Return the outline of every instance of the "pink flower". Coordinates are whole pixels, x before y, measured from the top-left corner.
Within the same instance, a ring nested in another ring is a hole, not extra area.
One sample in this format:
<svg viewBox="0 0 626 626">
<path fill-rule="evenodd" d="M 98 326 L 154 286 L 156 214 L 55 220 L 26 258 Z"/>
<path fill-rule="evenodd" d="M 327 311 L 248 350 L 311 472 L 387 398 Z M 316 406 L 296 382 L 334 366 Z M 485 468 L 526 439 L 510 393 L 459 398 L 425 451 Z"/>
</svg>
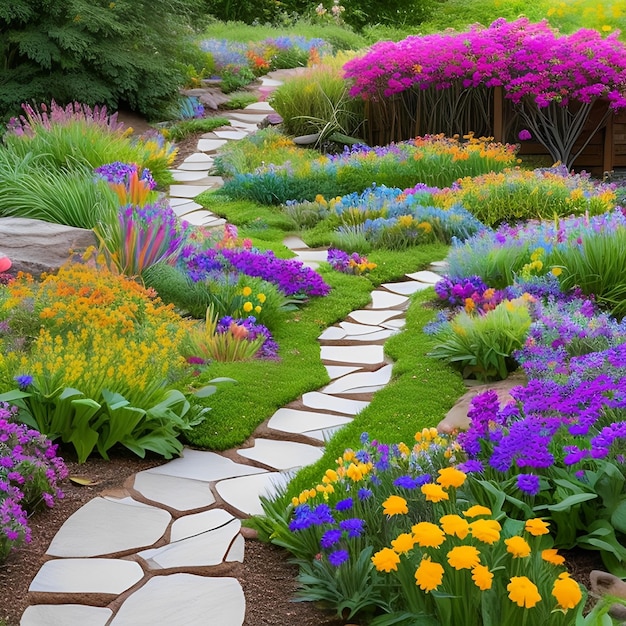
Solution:
<svg viewBox="0 0 626 626">
<path fill-rule="evenodd" d="M 524 129 L 519 132 L 518 138 L 519 136 L 520 141 L 526 141 L 531 139 L 532 137 L 531 133 L 526 129 Z"/>
</svg>

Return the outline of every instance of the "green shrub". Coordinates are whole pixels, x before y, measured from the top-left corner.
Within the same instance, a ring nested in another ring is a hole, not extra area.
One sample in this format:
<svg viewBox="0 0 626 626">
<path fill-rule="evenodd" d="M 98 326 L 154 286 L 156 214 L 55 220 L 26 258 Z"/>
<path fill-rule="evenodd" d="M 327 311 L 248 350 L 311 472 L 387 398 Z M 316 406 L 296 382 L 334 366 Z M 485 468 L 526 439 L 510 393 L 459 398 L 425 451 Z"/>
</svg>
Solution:
<svg viewBox="0 0 626 626">
<path fill-rule="evenodd" d="M 199 133 L 207 133 L 221 127 L 230 125 L 230 121 L 227 118 L 219 116 L 204 118 L 183 120 L 170 125 L 163 129 L 163 134 L 170 140 L 174 142 L 180 141 L 191 135 Z"/>
</svg>

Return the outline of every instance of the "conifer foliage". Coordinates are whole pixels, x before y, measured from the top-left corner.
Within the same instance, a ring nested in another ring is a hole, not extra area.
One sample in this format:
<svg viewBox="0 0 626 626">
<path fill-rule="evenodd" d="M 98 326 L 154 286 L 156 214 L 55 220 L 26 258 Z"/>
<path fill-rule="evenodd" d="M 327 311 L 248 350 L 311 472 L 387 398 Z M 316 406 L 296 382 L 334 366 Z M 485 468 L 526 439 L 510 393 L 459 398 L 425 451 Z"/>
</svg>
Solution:
<svg viewBox="0 0 626 626">
<path fill-rule="evenodd" d="M 150 117 L 156 117 L 175 95 L 182 80 L 182 69 L 189 32 L 187 25 L 200 4 L 199 0 L 13 0 L 0 3 L 0 120 L 18 113 L 21 102 L 40 102 L 54 99 L 60 103 L 79 101 L 90 105 L 103 104 L 114 109 L 124 106 Z"/>
</svg>

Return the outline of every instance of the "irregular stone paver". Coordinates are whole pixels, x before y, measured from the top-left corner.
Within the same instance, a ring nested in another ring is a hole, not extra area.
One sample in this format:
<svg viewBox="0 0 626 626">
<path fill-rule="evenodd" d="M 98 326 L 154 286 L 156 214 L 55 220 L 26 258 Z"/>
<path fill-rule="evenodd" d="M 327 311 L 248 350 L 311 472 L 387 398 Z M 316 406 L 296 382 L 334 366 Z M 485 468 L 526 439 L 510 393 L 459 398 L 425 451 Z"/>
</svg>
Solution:
<svg viewBox="0 0 626 626">
<path fill-rule="evenodd" d="M 381 285 L 381 286 L 394 293 L 407 296 L 430 287 L 431 285 L 427 283 L 422 283 L 415 280 L 407 281 L 395 283 L 386 283 Z"/>
<path fill-rule="evenodd" d="M 145 470 L 147 473 L 162 474 L 210 482 L 232 477 L 252 474 L 263 473 L 264 470 L 247 465 L 238 464 L 227 458 L 212 452 L 195 450 L 188 448 L 184 448 L 182 457 L 175 459 L 164 465 Z"/>
<path fill-rule="evenodd" d="M 234 140 L 240 140 L 248 136 L 249 133 L 241 131 L 232 130 L 228 131 L 221 131 L 217 130 L 213 132 L 217 137 L 221 139 Z"/>
<path fill-rule="evenodd" d="M 243 623 L 245 611 L 245 599 L 239 582 L 233 578 L 212 578 L 183 573 L 154 577 L 127 599 L 111 622 L 111 626 L 135 626 L 215 624 L 217 626 L 239 626 Z"/>
<path fill-rule="evenodd" d="M 381 326 L 388 329 L 397 330 L 402 329 L 406 325 L 406 321 L 404 318 L 400 319 L 401 318 L 396 318 L 382 323 Z"/>
<path fill-rule="evenodd" d="M 339 327 L 333 326 L 325 329 L 322 333 L 318 338 L 318 340 L 325 341 L 334 341 L 343 339 L 347 335 L 346 331 Z"/>
<path fill-rule="evenodd" d="M 187 214 L 192 213 L 199 210 L 204 210 L 204 208 L 199 204 L 195 202 L 183 199 L 187 201 L 171 208 L 178 217 L 184 218 Z"/>
<path fill-rule="evenodd" d="M 300 250 L 296 251 L 298 259 L 304 262 L 327 262 L 327 250 L 319 250 L 311 249 L 309 250 Z"/>
<path fill-rule="evenodd" d="M 390 309 L 402 306 L 407 305 L 409 301 L 407 297 L 381 290 L 375 290 L 370 293 L 372 300 L 370 307 L 373 309 Z"/>
<path fill-rule="evenodd" d="M 228 553 L 224 559 L 225 562 L 243 562 L 244 558 L 245 546 L 245 541 L 243 536 L 239 534 L 235 538 Z"/>
<path fill-rule="evenodd" d="M 287 408 L 286 407 L 277 410 L 268 422 L 268 427 L 275 430 L 293 433 L 304 433 L 308 431 L 324 429 L 339 425 L 344 425 L 351 422 L 351 418 L 333 414 Z M 337 403 L 341 402 L 341 399 L 337 399 Z"/>
<path fill-rule="evenodd" d="M 332 411 L 349 415 L 355 415 L 368 406 L 370 402 L 352 400 L 339 398 L 335 398 L 325 393 L 313 391 L 303 394 L 302 399 L 303 404 L 309 408 Z"/>
<path fill-rule="evenodd" d="M 359 370 L 360 368 L 357 366 L 338 366 L 326 365 L 325 367 L 331 380 L 341 377 Z"/>
<path fill-rule="evenodd" d="M 257 123 L 248 123 L 234 119 L 231 119 L 231 127 L 235 129 L 239 129 L 244 130 L 248 132 L 256 132 L 259 128 Z"/>
<path fill-rule="evenodd" d="M 20 626 L 105 626 L 113 613 L 110 609 L 106 608 L 88 606 L 76 604 L 63 604 L 59 605 L 47 604 L 41 604 L 28 606 L 20 619 Z"/>
<path fill-rule="evenodd" d="M 216 484 L 216 489 L 223 500 L 239 511 L 247 515 L 262 515 L 263 511 L 259 496 L 270 497 L 287 484 L 291 477 L 279 472 L 267 472 L 263 474 L 229 479 L 221 481 Z"/>
<path fill-rule="evenodd" d="M 283 241 L 283 245 L 292 250 L 302 250 L 308 248 L 307 244 L 303 240 L 296 236 L 287 236 Z"/>
<path fill-rule="evenodd" d="M 252 123 L 257 124 L 264 121 L 267 117 L 267 113 L 256 113 L 252 112 L 248 113 L 240 112 L 242 113 L 231 113 L 225 117 L 236 120 L 252 124 Z M 199 144 L 198 149 L 203 150 Z"/>
<path fill-rule="evenodd" d="M 354 337 L 360 335 L 366 335 L 370 334 L 375 333 L 381 330 L 381 326 L 377 325 L 357 324 L 358 323 L 346 322 L 344 321 L 339 324 L 340 327 L 345 330 L 347 335 Z"/>
<path fill-rule="evenodd" d="M 240 520 L 232 518 L 231 522 L 200 534 L 173 542 L 163 547 L 140 552 L 139 556 L 145 559 L 150 570 L 174 568 L 208 567 L 218 565 L 224 561 L 233 541 L 240 531 L 241 525 Z"/>
<path fill-rule="evenodd" d="M 265 77 L 267 76 L 262 76 L 261 78 L 262 86 L 267 87 L 278 87 L 282 85 L 282 81 L 277 80 L 269 78 Z"/>
<path fill-rule="evenodd" d="M 68 557 L 90 557 L 107 555 L 150 546 L 162 537 L 171 519 L 171 515 L 164 510 L 149 506 L 134 506 L 97 497 L 90 501 L 67 519 L 53 539 L 46 553 L 51 556 Z"/>
<path fill-rule="evenodd" d="M 388 329 L 381 329 L 373 333 L 363 334 L 354 336 L 350 335 L 346 336 L 345 341 L 363 342 L 378 342 L 387 340 L 388 338 L 397 333 L 397 331 Z"/>
<path fill-rule="evenodd" d="M 203 180 L 207 177 L 208 170 L 206 169 L 199 171 L 189 171 L 175 170 L 171 172 L 174 180 L 178 182 L 195 182 Z"/>
<path fill-rule="evenodd" d="M 187 157 L 183 162 L 183 164 L 198 163 L 208 164 L 212 164 L 213 158 L 203 152 L 197 152 Z"/>
<path fill-rule="evenodd" d="M 363 309 L 354 311 L 349 314 L 349 318 L 361 324 L 374 325 L 380 325 L 392 318 L 403 314 L 399 311 L 373 310 L 369 310 Z"/>
<path fill-rule="evenodd" d="M 332 437 L 337 432 L 345 426 L 338 426 L 320 430 L 312 431 L 308 431 L 304 433 L 307 436 L 318 440 L 325 443 L 329 441 Z"/>
<path fill-rule="evenodd" d="M 194 171 L 209 173 L 213 166 L 213 160 L 211 159 L 207 162 L 195 162 L 183 163 L 178 166 L 178 171 L 181 172 L 196 172 Z"/>
<path fill-rule="evenodd" d="M 170 186 L 170 195 L 175 197 L 184 198 L 188 198 L 192 199 L 196 197 L 202 193 L 212 188 L 212 185 L 174 185 L 176 184 Z"/>
<path fill-rule="evenodd" d="M 223 509 L 217 508 L 195 514 L 185 516 L 174 521 L 171 528 L 170 541 L 174 542 L 207 532 L 228 524 L 235 519 L 232 515 Z"/>
<path fill-rule="evenodd" d="M 184 214 L 181 219 L 188 222 L 193 225 L 197 226 L 201 226 L 206 225 L 211 222 L 215 221 L 215 216 L 211 212 L 204 210 L 197 210 L 192 212 Z"/>
<path fill-rule="evenodd" d="M 365 346 L 321 346 L 321 357 L 323 361 L 329 361 L 353 364 L 376 365 L 384 362 L 384 355 L 383 346 L 377 345 L 367 345 Z"/>
<path fill-rule="evenodd" d="M 211 139 L 201 138 L 198 142 L 198 150 L 205 152 L 214 152 L 227 143 L 227 140 L 221 139 Z"/>
<path fill-rule="evenodd" d="M 181 512 L 207 507 L 213 504 L 215 500 L 207 482 L 173 476 L 161 475 L 145 471 L 137 473 L 134 477 L 133 487 L 147 499 L 164 505 Z"/>
<path fill-rule="evenodd" d="M 270 112 L 268 113 L 274 112 L 274 110 L 270 103 L 265 101 L 261 101 L 263 102 L 258 102 L 247 105 L 245 108 L 246 111 L 259 111 Z M 268 83 L 263 82 L 264 86 L 272 86 Z M 280 81 L 272 81 L 275 83 L 281 84 Z"/>
<path fill-rule="evenodd" d="M 126 560 L 97 558 L 85 559 L 68 558 L 50 560 L 45 562 L 34 578 L 29 587 L 29 592 L 68 593 L 87 593 L 120 594 L 127 590 L 143 578 L 144 572 L 138 563 Z"/>
<path fill-rule="evenodd" d="M 407 277 L 419 282 L 426 283 L 432 285 L 436 283 L 441 280 L 442 276 L 434 272 L 427 270 L 423 270 L 410 274 L 406 274 Z"/>
<path fill-rule="evenodd" d="M 302 467 L 316 462 L 323 455 L 323 449 L 319 447 L 295 442 L 256 438 L 252 448 L 240 449 L 236 452 L 240 455 L 278 470 L 284 470 Z"/>
<path fill-rule="evenodd" d="M 373 372 L 360 372 L 347 375 L 327 385 L 323 390 L 326 393 L 331 394 L 362 393 L 355 390 L 362 387 L 371 387 L 378 391 L 390 382 L 393 365 L 388 365 Z"/>
</svg>

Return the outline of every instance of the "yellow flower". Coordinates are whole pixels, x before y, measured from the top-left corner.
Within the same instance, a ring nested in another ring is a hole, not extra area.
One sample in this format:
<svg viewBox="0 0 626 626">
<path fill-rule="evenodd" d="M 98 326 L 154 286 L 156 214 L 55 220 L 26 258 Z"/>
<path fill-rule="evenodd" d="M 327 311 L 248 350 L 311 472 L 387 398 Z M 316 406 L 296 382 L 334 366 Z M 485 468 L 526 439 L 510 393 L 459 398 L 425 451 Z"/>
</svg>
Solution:
<svg viewBox="0 0 626 626">
<path fill-rule="evenodd" d="M 480 564 L 480 552 L 474 546 L 466 545 L 458 546 L 449 551 L 447 554 L 448 563 L 457 570 L 464 569 L 471 569 Z"/>
<path fill-rule="evenodd" d="M 243 308 L 242 306 L 244 312 L 251 312 L 253 308 L 253 304 L 249 301 L 247 301 L 243 304 Z"/>
<path fill-rule="evenodd" d="M 509 599 L 520 607 L 525 608 L 532 608 L 542 599 L 535 584 L 525 576 L 519 577 L 512 577 L 509 584 L 507 585 L 507 589 L 509 592 Z"/>
<path fill-rule="evenodd" d="M 422 591 L 429 592 L 436 589 L 441 584 L 444 571 L 443 567 L 438 563 L 433 563 L 429 557 L 425 557 L 421 562 L 415 573 L 416 585 L 418 585 Z"/>
<path fill-rule="evenodd" d="M 247 297 L 251 295 L 252 291 L 251 287 L 247 286 L 243 288 L 242 293 L 244 297 Z"/>
<path fill-rule="evenodd" d="M 463 485 L 466 479 L 466 474 L 454 467 L 446 467 L 438 470 L 439 476 L 436 481 L 437 483 L 446 488 L 452 487 L 457 488 Z"/>
<path fill-rule="evenodd" d="M 400 561 L 399 555 L 393 550 L 389 548 L 384 548 L 372 555 L 371 560 L 377 571 L 384 571 L 388 573 L 391 571 L 397 571 L 397 566 Z"/>
<path fill-rule="evenodd" d="M 427 483 L 421 486 L 421 491 L 424 495 L 427 501 L 435 502 L 435 503 L 439 502 L 443 500 L 448 500 L 449 496 L 440 485 L 435 484 L 431 483 Z"/>
<path fill-rule="evenodd" d="M 261 313 L 262 309 L 262 307 L 258 305 L 254 308 L 254 309 L 257 314 Z"/>
<path fill-rule="evenodd" d="M 266 299 L 266 295 L 263 293 L 258 293 L 256 297 L 257 297 L 257 299 L 261 304 L 265 303 Z"/>
<path fill-rule="evenodd" d="M 487 590 L 491 588 L 494 575 L 486 566 L 479 564 L 472 568 L 472 579 L 475 584 L 479 589 L 483 591 Z"/>
<path fill-rule="evenodd" d="M 474 505 L 467 510 L 463 512 L 465 517 L 475 517 L 485 515 L 489 516 L 493 514 L 490 509 L 484 506 L 480 505 Z"/>
<path fill-rule="evenodd" d="M 545 522 L 539 518 L 533 518 L 526 521 L 525 526 L 525 530 L 529 533 L 534 536 L 544 535 L 549 533 L 548 527 L 549 523 Z"/>
<path fill-rule="evenodd" d="M 543 560 L 554 565 L 560 565 L 564 564 L 565 560 L 563 556 L 559 555 L 557 549 L 545 549 L 541 552 L 541 556 Z"/>
<path fill-rule="evenodd" d="M 332 469 L 328 469 L 325 473 L 323 479 L 322 477 L 322 482 L 326 483 L 331 482 L 336 482 L 338 479 L 338 475 L 336 471 Z"/>
<path fill-rule="evenodd" d="M 445 540 L 445 535 L 441 528 L 435 524 L 430 522 L 421 522 L 412 526 L 413 537 L 420 547 L 439 547 Z"/>
<path fill-rule="evenodd" d="M 399 514 L 407 514 L 408 512 L 407 501 L 400 496 L 395 495 L 391 495 L 383 504 L 383 511 L 385 515 L 391 516 Z"/>
<path fill-rule="evenodd" d="M 440 523 L 443 530 L 447 535 L 453 535 L 463 540 L 467 536 L 469 529 L 469 523 L 458 515 L 451 514 L 449 515 L 445 515 L 440 518 Z"/>
<path fill-rule="evenodd" d="M 394 551 L 399 554 L 405 553 L 411 551 L 414 546 L 416 541 L 413 535 L 409 533 L 401 533 L 396 539 L 391 541 L 392 546 Z"/>
<path fill-rule="evenodd" d="M 507 545 L 507 552 L 511 553 L 514 558 L 524 558 L 530 555 L 531 549 L 529 545 L 522 537 L 518 536 L 514 536 L 507 539 L 503 542 Z"/>
<path fill-rule="evenodd" d="M 559 267 L 554 267 L 550 270 L 553 275 L 557 277 L 561 275 L 563 270 Z"/>
<path fill-rule="evenodd" d="M 496 520 L 488 519 L 479 519 L 469 523 L 469 529 L 473 537 L 487 544 L 492 545 L 499 540 L 500 536 L 501 525 Z"/>
<path fill-rule="evenodd" d="M 552 594 L 556 599 L 558 604 L 558 608 L 564 611 L 575 608 L 583 597 L 579 586 L 577 582 L 571 578 L 567 572 L 564 573 L 560 574 L 553 587 Z"/>
</svg>

